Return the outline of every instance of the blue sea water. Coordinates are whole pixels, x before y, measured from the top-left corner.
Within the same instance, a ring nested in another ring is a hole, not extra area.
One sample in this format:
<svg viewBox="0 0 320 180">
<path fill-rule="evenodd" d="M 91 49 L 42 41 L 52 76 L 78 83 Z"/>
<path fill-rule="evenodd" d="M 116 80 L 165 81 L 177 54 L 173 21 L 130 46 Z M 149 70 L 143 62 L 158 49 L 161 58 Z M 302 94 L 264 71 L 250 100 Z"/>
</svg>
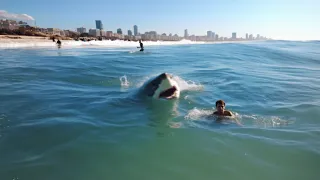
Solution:
<svg viewBox="0 0 320 180">
<path fill-rule="evenodd" d="M 141 53 L 130 47 L 115 47 L 93 46 L 68 47 L 4 48 L 0 49 L 0 180 L 20 179 L 25 180 L 44 179 L 48 180 L 67 179 L 87 180 L 96 179 L 176 179 L 239 179 L 243 180 L 254 179 L 264 180 L 277 179 L 306 179 L 310 180 L 319 179 L 320 149 L 320 42 L 314 41 L 303 42 L 285 41 L 264 41 L 260 42 L 145 46 L 145 52 Z M 137 95 L 140 87 L 149 79 L 163 72 L 171 73 L 182 89 L 181 98 L 171 101 L 150 99 Z M 217 99 L 225 100 L 227 109 L 232 111 L 244 127 L 240 127 L 233 123 L 219 123 L 208 117 L 214 110 Z"/>
</svg>

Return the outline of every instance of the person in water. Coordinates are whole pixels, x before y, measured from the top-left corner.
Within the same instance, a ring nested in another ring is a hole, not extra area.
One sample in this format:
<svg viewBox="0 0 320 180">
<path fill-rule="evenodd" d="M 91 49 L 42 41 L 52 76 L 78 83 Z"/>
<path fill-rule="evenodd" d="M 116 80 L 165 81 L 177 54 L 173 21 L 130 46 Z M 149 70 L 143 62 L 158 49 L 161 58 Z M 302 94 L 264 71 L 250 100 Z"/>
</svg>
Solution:
<svg viewBox="0 0 320 180">
<path fill-rule="evenodd" d="M 223 100 L 220 100 L 216 101 L 216 111 L 212 114 L 218 116 L 218 119 L 216 120 L 221 121 L 222 119 L 222 117 L 229 117 L 233 118 L 230 120 L 234 120 L 239 126 L 243 126 L 238 120 L 234 118 L 234 116 L 232 112 L 228 110 L 225 110 L 225 106 L 226 106 L 225 102 Z"/>
<path fill-rule="evenodd" d="M 59 49 L 61 46 L 61 42 L 59 38 L 56 43 L 58 46 Z"/>
<path fill-rule="evenodd" d="M 140 47 L 136 47 L 141 49 L 140 50 L 140 51 L 144 51 L 143 42 L 142 44 L 141 40 L 139 40 Z"/>
<path fill-rule="evenodd" d="M 217 101 L 216 102 L 216 111 L 212 114 L 219 116 L 233 116 L 232 112 L 227 110 L 225 110 L 225 102 L 223 100 L 219 100 Z"/>
</svg>

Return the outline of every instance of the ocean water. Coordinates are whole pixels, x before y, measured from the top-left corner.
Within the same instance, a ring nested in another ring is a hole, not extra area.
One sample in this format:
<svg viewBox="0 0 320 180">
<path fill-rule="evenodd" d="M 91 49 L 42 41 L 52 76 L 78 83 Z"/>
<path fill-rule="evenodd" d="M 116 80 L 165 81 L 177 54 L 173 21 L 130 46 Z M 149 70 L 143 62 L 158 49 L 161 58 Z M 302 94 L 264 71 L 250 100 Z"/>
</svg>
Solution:
<svg viewBox="0 0 320 180">
<path fill-rule="evenodd" d="M 212 44 L 184 42 L 176 43 L 145 43 L 145 53 L 138 52 L 133 42 L 69 43 L 65 41 L 61 49 L 50 43 L 2 44 L 0 50 L 0 180 L 57 180 L 128 179 L 133 180 L 149 179 L 198 180 L 217 179 L 260 180 L 281 179 L 314 180 L 320 178 L 320 42 L 270 41 Z M 147 80 L 163 72 L 171 73 L 182 89 L 181 95 L 179 99 L 169 101 L 152 99 L 138 95 L 139 89 Z M 243 126 L 239 126 L 232 122 L 218 123 L 209 116 L 214 110 L 217 99 L 225 100 L 227 109 L 232 111 Z"/>
</svg>

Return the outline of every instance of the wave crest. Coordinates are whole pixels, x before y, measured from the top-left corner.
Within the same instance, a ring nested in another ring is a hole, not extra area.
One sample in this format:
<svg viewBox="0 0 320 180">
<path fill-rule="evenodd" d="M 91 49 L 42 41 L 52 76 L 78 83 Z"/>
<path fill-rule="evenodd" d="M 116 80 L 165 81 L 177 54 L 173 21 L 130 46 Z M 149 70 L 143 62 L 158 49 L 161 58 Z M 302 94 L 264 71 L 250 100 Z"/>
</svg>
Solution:
<svg viewBox="0 0 320 180">
<path fill-rule="evenodd" d="M 94 46 L 113 48 L 123 48 L 127 47 L 128 48 L 133 47 L 137 48 L 138 42 L 132 41 L 114 40 L 116 41 L 107 40 L 99 41 L 93 41 L 85 42 L 81 41 L 65 40 L 66 41 L 62 41 L 62 47 L 96 47 Z M 0 48 L 13 48 L 34 47 L 55 47 L 56 43 L 44 38 L 27 38 L 25 39 L 2 39 L 0 43 Z M 199 44 L 203 44 L 206 42 L 196 42 L 188 40 L 184 40 L 178 41 L 144 41 L 144 46 L 154 46 L 175 45 Z"/>
</svg>

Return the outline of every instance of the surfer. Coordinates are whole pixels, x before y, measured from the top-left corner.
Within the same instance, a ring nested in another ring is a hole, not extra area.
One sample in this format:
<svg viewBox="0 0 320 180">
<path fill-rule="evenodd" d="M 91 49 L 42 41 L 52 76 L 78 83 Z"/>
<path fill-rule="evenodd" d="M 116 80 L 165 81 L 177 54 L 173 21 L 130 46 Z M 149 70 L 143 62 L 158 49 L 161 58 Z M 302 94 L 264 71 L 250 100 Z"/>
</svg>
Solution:
<svg viewBox="0 0 320 180">
<path fill-rule="evenodd" d="M 220 117 L 231 117 L 236 123 L 237 124 L 240 126 L 244 126 L 235 118 L 234 117 L 234 116 L 232 112 L 228 110 L 225 110 L 225 106 L 226 106 L 224 101 L 223 100 L 219 100 L 217 101 L 216 102 L 216 110 L 213 114 L 213 115 L 218 116 L 218 121 L 220 121 L 223 119 Z"/>
<path fill-rule="evenodd" d="M 140 47 L 136 47 L 141 49 L 140 50 L 140 51 L 144 51 L 143 42 L 142 44 L 141 40 L 139 40 Z"/>
</svg>

